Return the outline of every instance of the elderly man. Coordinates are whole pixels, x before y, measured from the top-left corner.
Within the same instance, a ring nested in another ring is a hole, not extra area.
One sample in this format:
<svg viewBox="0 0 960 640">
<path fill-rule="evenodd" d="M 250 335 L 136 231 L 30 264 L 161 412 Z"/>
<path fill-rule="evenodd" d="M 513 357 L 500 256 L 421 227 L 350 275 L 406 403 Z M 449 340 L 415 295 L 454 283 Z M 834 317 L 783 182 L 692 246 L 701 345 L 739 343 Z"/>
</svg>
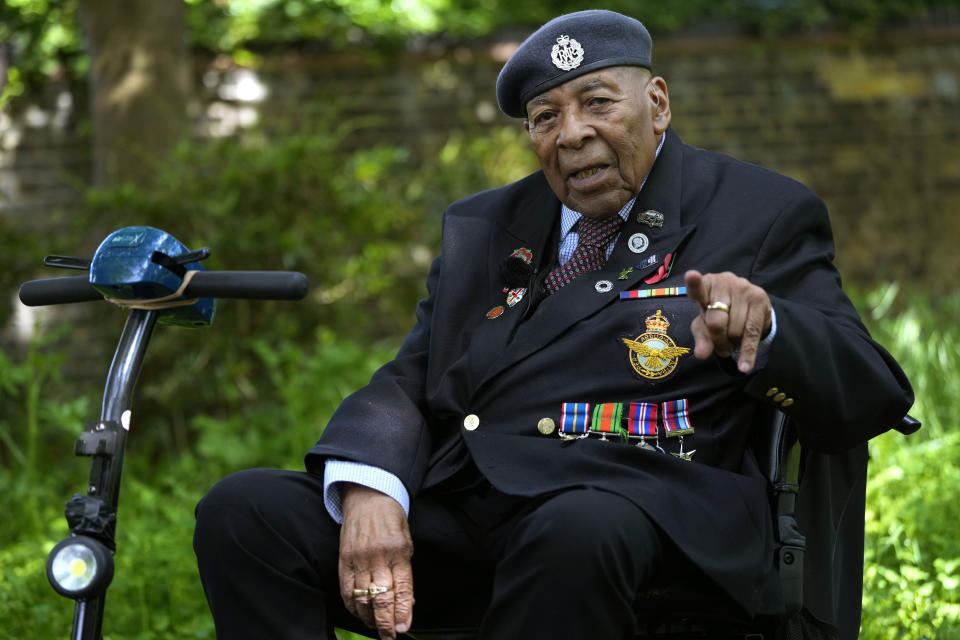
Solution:
<svg viewBox="0 0 960 640">
<path fill-rule="evenodd" d="M 772 571 L 771 521 L 764 482 L 747 442 L 772 407 L 789 414 L 810 446 L 839 452 L 893 426 L 913 402 L 909 384 L 892 358 L 870 338 L 839 285 L 826 209 L 812 192 L 792 180 L 730 158 L 685 146 L 672 131 L 667 83 L 651 73 L 651 40 L 640 22 L 609 11 L 587 11 L 559 17 L 537 30 L 506 63 L 496 86 L 501 110 L 522 120 L 542 170 L 518 182 L 456 202 L 445 213 L 442 254 L 433 264 L 414 328 L 395 357 L 343 403 L 306 459 L 307 472 L 245 471 L 221 481 L 199 505 L 195 544 L 203 582 L 220 638 L 333 638 L 332 627 L 372 628 L 385 639 L 419 628 L 477 626 L 481 638 L 620 638 L 631 631 L 637 594 L 667 576 L 709 584 L 746 614 L 774 613 L 784 608 Z M 828 583 L 809 606 L 828 631 L 837 621 L 837 595 Z"/>
</svg>

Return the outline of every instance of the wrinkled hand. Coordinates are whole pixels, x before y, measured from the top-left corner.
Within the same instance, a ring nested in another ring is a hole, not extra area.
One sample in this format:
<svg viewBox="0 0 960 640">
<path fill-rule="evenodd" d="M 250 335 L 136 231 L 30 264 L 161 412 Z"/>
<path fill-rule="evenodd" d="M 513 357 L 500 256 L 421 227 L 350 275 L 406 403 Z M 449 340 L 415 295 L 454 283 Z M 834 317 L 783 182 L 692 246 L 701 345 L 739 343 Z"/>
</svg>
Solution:
<svg viewBox="0 0 960 640">
<path fill-rule="evenodd" d="M 694 355 L 699 359 L 707 359 L 713 352 L 722 357 L 728 357 L 739 347 L 738 369 L 743 373 L 751 372 L 755 363 L 759 342 L 768 334 L 771 326 L 772 305 L 765 291 L 747 280 L 729 272 L 704 274 L 694 270 L 685 272 L 687 295 L 700 305 L 701 313 L 692 321 L 691 330 L 695 340 Z M 714 302 L 726 303 L 730 311 L 706 308 Z"/>
<path fill-rule="evenodd" d="M 341 596 L 348 611 L 359 618 L 370 628 L 376 628 L 382 640 L 394 640 L 398 635 L 407 632 L 412 624 L 413 596 L 413 582 L 411 560 L 413 546 L 405 513 L 400 505 L 392 498 L 380 492 L 360 485 L 347 484 L 342 493 L 343 519 L 340 538 L 339 572 Z M 391 589 L 372 598 L 367 595 L 355 596 L 354 589 L 368 589 L 371 583 Z"/>
</svg>

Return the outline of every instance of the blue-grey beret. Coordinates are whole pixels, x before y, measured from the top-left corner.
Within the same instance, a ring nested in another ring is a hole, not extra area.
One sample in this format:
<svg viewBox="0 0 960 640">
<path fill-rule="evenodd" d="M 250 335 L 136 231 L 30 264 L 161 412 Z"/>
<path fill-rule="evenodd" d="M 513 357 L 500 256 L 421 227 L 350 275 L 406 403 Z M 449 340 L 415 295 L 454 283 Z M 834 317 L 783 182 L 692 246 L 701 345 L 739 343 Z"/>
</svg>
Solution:
<svg viewBox="0 0 960 640">
<path fill-rule="evenodd" d="M 496 90 L 499 107 L 507 115 L 513 117 L 526 117 L 526 105 L 529 100 L 576 77 L 607 67 L 624 65 L 651 68 L 652 38 L 641 22 L 621 14 L 605 10 L 588 10 L 559 16 L 541 27 L 524 41 L 505 64 L 498 77 Z"/>
</svg>

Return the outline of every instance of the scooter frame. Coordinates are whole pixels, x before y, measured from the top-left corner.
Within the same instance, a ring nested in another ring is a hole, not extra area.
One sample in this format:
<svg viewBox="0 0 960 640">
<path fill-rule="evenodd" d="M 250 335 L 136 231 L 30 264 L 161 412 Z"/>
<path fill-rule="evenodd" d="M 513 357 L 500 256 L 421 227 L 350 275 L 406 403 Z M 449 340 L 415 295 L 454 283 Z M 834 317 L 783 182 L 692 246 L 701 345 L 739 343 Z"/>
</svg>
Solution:
<svg viewBox="0 0 960 640">
<path fill-rule="evenodd" d="M 75 454 L 93 458 L 86 495 L 76 494 L 67 504 L 65 513 L 71 533 L 51 553 L 47 571 L 52 585 L 51 561 L 59 546 L 81 540 L 97 549 L 110 564 L 110 571 L 101 585 L 80 597 L 54 587 L 62 595 L 76 600 L 70 640 L 101 640 L 106 593 L 112 574 L 112 559 L 116 549 L 114 535 L 124 452 L 132 414 L 132 396 L 160 311 L 131 308 L 108 371 L 103 394 L 100 418 L 97 422 L 89 423 L 76 442 Z M 182 295 L 188 298 L 212 297 L 269 300 L 299 300 L 306 296 L 308 285 L 306 277 L 299 272 L 243 271 L 197 271 Z M 29 281 L 21 286 L 19 296 L 24 305 L 35 306 L 103 300 L 102 295 L 90 285 L 88 276 L 76 276 Z"/>
<path fill-rule="evenodd" d="M 94 454 L 87 492 L 86 496 L 99 498 L 115 513 L 118 505 L 122 467 L 127 433 L 130 425 L 133 393 L 157 318 L 157 312 L 132 309 L 129 314 L 109 369 L 103 395 L 100 420 L 84 433 L 102 434 L 115 442 L 112 450 Z M 101 636 L 106 590 L 102 593 L 89 599 L 76 599 L 71 640 L 99 640 Z"/>
</svg>

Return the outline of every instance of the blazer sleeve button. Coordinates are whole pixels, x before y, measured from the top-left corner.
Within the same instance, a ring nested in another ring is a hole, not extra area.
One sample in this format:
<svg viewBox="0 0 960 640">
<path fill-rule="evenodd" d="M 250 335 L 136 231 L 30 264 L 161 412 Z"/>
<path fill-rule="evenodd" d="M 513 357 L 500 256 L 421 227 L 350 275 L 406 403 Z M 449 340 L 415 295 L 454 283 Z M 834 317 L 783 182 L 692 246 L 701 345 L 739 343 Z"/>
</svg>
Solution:
<svg viewBox="0 0 960 640">
<path fill-rule="evenodd" d="M 787 397 L 785 393 L 781 392 L 776 394 L 773 398 L 773 402 L 779 403 L 783 402 L 786 397 Z"/>
<path fill-rule="evenodd" d="M 794 399 L 787 397 L 781 404 L 781 406 L 785 408 L 790 406 L 794 404 Z"/>
<path fill-rule="evenodd" d="M 769 397 L 773 396 L 779 392 L 778 388 L 774 386 L 774 387 L 769 388 L 766 393 L 766 396 Z"/>
</svg>

